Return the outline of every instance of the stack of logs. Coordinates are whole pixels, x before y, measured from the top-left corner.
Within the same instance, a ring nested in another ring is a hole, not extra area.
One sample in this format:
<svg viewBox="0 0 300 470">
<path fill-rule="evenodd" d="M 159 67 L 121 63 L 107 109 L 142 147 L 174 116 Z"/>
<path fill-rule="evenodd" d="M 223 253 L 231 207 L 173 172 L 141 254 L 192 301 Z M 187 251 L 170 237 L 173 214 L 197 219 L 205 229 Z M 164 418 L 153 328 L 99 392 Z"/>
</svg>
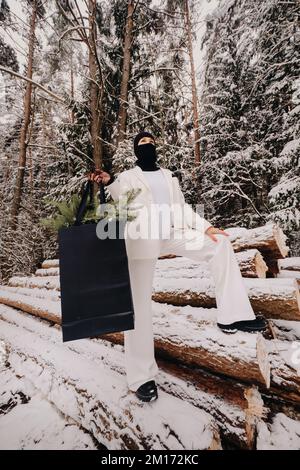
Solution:
<svg viewBox="0 0 300 470">
<path fill-rule="evenodd" d="M 271 420 L 274 414 L 283 410 L 293 416 L 297 416 L 300 404 L 300 380 L 299 371 L 291 366 L 291 338 L 297 342 L 300 338 L 300 330 L 295 322 L 300 320 L 299 276 L 300 268 L 300 258 L 287 258 L 289 250 L 285 243 L 287 238 L 276 224 L 269 224 L 262 227 L 248 230 L 243 228 L 227 229 L 243 276 L 254 311 L 269 319 L 269 330 L 266 335 L 241 333 L 226 335 L 217 329 L 216 320 L 214 289 L 206 266 L 171 254 L 161 257 L 157 264 L 153 290 L 153 321 L 156 357 L 160 372 L 157 382 L 160 390 L 179 400 L 184 407 L 188 402 L 192 407 L 205 411 L 214 421 L 211 441 L 207 448 L 255 448 L 259 429 Z M 6 286 L 0 286 L 0 302 L 13 309 L 12 315 L 28 313 L 59 329 L 61 321 L 60 309 L 59 260 L 46 260 L 32 277 L 12 277 Z M 123 333 L 112 333 L 88 340 L 92 349 L 97 342 L 102 361 L 109 369 L 125 374 L 118 362 L 118 354 L 123 354 Z M 124 441 L 124 448 L 149 448 L 149 443 L 137 432 L 140 442 Z M 16 346 L 11 336 L 2 338 L 9 343 L 12 352 Z M 0 315 L 0 322 L 9 322 L 9 311 Z M 80 352 L 79 342 L 72 342 L 72 348 Z M 135 417 L 131 416 L 132 426 L 135 427 Z M 111 414 L 115 427 L 118 420 Z M 81 399 L 85 399 L 86 393 L 83 389 Z M 119 349 L 112 354 L 112 347 Z M 107 402 L 99 407 L 108 407 Z M 118 425 L 123 427 L 122 419 Z M 106 420 L 110 413 L 106 411 Z M 129 413 L 124 409 L 124 415 Z"/>
</svg>

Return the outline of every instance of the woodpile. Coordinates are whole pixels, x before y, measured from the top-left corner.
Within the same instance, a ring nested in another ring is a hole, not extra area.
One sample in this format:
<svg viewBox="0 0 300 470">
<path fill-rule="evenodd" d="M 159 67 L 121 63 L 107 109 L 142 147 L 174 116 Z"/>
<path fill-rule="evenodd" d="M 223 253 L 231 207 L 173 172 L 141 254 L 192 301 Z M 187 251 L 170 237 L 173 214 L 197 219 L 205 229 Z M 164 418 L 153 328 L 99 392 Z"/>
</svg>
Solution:
<svg viewBox="0 0 300 470">
<path fill-rule="evenodd" d="M 272 224 L 254 229 L 228 229 L 254 310 L 269 319 L 269 330 L 265 335 L 239 332 L 233 335 L 226 335 L 217 328 L 216 319 L 217 315 L 213 282 L 207 265 L 170 254 L 159 259 L 156 268 L 153 289 L 153 325 L 156 357 L 160 371 L 157 380 L 160 398 L 147 407 L 140 404 L 126 387 L 124 372 L 124 333 L 114 333 L 62 344 L 59 272 L 59 260 L 45 260 L 33 276 L 13 276 L 5 286 L 0 286 L 0 338 L 6 343 L 10 366 L 17 375 L 30 375 L 36 386 L 42 390 L 61 412 L 71 417 L 100 443 L 109 448 L 128 449 L 185 449 L 256 448 L 258 433 L 270 429 L 274 414 L 281 410 L 298 410 L 300 405 L 300 367 L 293 358 L 295 354 L 294 343 L 300 340 L 300 305 L 297 275 L 299 271 L 299 258 L 287 258 L 286 238 L 281 229 Z M 78 369 L 85 371 L 84 387 Z M 59 399 L 59 393 L 69 396 L 67 402 Z M 188 427 L 181 425 L 183 415 Z"/>
<path fill-rule="evenodd" d="M 218 429 L 209 414 L 171 394 L 162 391 L 160 403 L 155 406 L 145 407 L 135 399 L 134 395 L 126 393 L 125 384 L 122 375 L 101 363 L 101 349 L 95 352 L 92 360 L 92 352 L 87 349 L 86 353 L 74 353 L 73 347 L 62 345 L 60 331 L 39 324 L 35 325 L 33 321 L 23 323 L 18 311 L 10 311 L 6 317 L 5 312 L 0 314 L 1 337 L 5 342 L 8 353 L 8 361 L 16 374 L 28 377 L 62 413 L 71 417 L 97 440 L 110 449 L 149 450 L 154 448 L 167 449 L 186 449 L 190 444 L 192 449 L 221 449 Z M 189 422 L 190 430 L 182 426 L 182 416 Z M 79 372 L 84 370 L 84 378 Z M 97 370 L 98 378 L 94 376 Z M 63 401 L 61 397 L 68 397 Z"/>
</svg>

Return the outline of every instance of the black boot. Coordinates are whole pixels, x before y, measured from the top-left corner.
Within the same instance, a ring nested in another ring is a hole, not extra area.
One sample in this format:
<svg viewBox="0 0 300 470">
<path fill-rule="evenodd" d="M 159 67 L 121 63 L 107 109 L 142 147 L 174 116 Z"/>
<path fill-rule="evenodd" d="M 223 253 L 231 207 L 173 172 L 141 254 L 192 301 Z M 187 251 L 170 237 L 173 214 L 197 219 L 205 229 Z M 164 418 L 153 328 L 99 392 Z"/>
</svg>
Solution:
<svg viewBox="0 0 300 470">
<path fill-rule="evenodd" d="M 262 317 L 260 317 L 253 320 L 245 320 L 239 321 L 229 324 L 228 325 L 224 324 L 217 323 L 217 325 L 223 332 L 228 333 L 235 333 L 238 331 L 248 332 L 252 333 L 265 331 L 267 328 L 267 324 L 266 320 Z"/>
<path fill-rule="evenodd" d="M 137 389 L 135 393 L 138 398 L 143 401 L 147 402 L 156 400 L 158 397 L 157 388 L 156 384 L 154 380 L 151 380 L 143 384 Z"/>
</svg>

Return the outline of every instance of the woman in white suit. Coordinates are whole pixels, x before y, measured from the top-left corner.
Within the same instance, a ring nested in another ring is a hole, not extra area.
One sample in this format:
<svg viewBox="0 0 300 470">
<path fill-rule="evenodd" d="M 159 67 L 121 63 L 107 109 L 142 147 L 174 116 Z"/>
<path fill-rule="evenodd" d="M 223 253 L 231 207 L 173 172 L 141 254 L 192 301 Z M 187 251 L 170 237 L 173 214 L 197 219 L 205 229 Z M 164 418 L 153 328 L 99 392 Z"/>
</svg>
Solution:
<svg viewBox="0 0 300 470">
<path fill-rule="evenodd" d="M 173 254 L 187 257 L 200 262 L 207 261 L 215 282 L 217 310 L 217 326 L 226 333 L 234 333 L 239 330 L 251 332 L 263 331 L 266 327 L 266 321 L 255 317 L 228 234 L 223 230 L 213 227 L 211 223 L 202 217 L 186 203 L 177 178 L 173 176 L 170 170 L 158 166 L 154 135 L 145 131 L 138 133 L 134 140 L 134 151 L 137 159 L 134 167 L 119 174 L 117 178 L 104 171 L 98 171 L 90 175 L 90 179 L 106 185 L 113 199 L 116 200 L 131 188 L 141 188 L 135 200 L 141 210 L 135 220 L 126 223 L 125 238 L 135 317 L 135 328 L 124 332 L 125 362 L 127 385 L 142 401 L 152 401 L 158 397 L 155 379 L 158 372 L 158 368 L 155 358 L 151 304 L 152 300 L 152 285 L 155 266 L 158 257 L 164 254 Z"/>
</svg>

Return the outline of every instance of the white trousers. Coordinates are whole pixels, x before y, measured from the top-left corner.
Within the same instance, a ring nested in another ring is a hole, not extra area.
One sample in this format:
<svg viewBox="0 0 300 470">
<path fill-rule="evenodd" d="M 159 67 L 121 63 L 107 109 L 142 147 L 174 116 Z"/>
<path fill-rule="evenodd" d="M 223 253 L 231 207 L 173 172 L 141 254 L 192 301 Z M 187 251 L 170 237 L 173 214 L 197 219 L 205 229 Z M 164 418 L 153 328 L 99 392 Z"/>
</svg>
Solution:
<svg viewBox="0 0 300 470">
<path fill-rule="evenodd" d="M 255 315 L 249 300 L 247 292 L 231 242 L 227 236 L 220 234 L 216 234 L 217 242 L 213 241 L 208 235 L 201 236 L 195 229 L 192 238 L 185 238 L 185 230 L 180 230 L 184 237 L 177 239 L 173 227 L 170 238 L 160 240 L 161 248 L 159 256 L 170 253 L 183 256 L 199 262 L 204 261 L 208 262 L 211 274 L 214 280 L 217 310 L 217 322 L 224 324 L 229 324 L 237 321 L 255 319 Z M 128 259 L 128 263 L 135 316 L 135 328 L 124 332 L 125 362 L 126 378 L 129 389 L 135 391 L 144 383 L 155 378 L 159 370 L 155 359 L 152 314 L 152 285 L 157 258 L 151 259 Z"/>
</svg>

